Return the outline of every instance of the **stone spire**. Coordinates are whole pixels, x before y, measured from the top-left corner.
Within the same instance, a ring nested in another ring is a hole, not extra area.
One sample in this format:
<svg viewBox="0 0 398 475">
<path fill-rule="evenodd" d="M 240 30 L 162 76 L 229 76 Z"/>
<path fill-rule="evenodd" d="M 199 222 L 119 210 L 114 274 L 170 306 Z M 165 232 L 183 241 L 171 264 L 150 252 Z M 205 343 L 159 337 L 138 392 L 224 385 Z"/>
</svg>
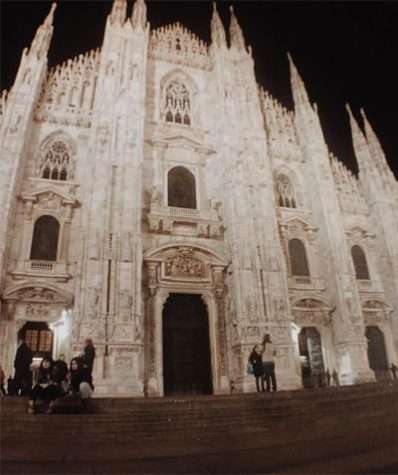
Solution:
<svg viewBox="0 0 398 475">
<path fill-rule="evenodd" d="M 370 171 L 371 167 L 371 159 L 368 146 L 367 141 L 355 118 L 354 117 L 349 105 L 350 104 L 346 104 L 346 109 L 349 115 L 352 136 L 353 146 L 359 169 L 360 173 L 366 173 Z"/>
<path fill-rule="evenodd" d="M 232 47 L 240 51 L 246 51 L 245 42 L 242 30 L 235 15 L 232 4 L 230 7 L 231 18 L 230 23 L 230 30 L 229 28 L 230 35 L 231 47 Z"/>
<path fill-rule="evenodd" d="M 147 8 L 144 0 L 136 0 L 133 7 L 132 20 L 132 24 L 135 29 L 138 25 L 143 29 L 146 27 L 147 21 Z"/>
<path fill-rule="evenodd" d="M 29 53 L 36 53 L 38 60 L 47 53 L 50 43 L 53 31 L 53 22 L 54 12 L 56 8 L 56 2 L 52 3 L 50 11 L 42 25 L 38 29 L 30 47 Z"/>
<path fill-rule="evenodd" d="M 376 134 L 368 120 L 363 109 L 360 110 L 360 111 L 363 118 L 366 138 L 368 145 L 369 153 L 373 164 L 377 169 L 381 173 L 385 174 L 385 176 L 391 178 L 395 181 L 390 168 L 386 159 L 385 154 L 382 147 L 380 142 Z"/>
<path fill-rule="evenodd" d="M 307 106 L 312 109 L 309 99 L 308 94 L 306 90 L 305 85 L 291 57 L 290 53 L 287 53 L 290 69 L 290 74 L 291 86 L 293 97 L 294 103 L 296 107 L 301 106 Z"/>
<path fill-rule="evenodd" d="M 225 30 L 222 22 L 217 11 L 216 2 L 213 2 L 213 13 L 211 23 L 211 35 L 212 43 L 216 46 L 221 47 L 227 47 Z"/>
<path fill-rule="evenodd" d="M 119 24 L 120 26 L 124 25 L 125 21 L 126 21 L 127 7 L 127 1 L 125 0 L 114 0 L 113 3 L 111 12 L 109 16 L 110 21 L 112 25 Z"/>
</svg>

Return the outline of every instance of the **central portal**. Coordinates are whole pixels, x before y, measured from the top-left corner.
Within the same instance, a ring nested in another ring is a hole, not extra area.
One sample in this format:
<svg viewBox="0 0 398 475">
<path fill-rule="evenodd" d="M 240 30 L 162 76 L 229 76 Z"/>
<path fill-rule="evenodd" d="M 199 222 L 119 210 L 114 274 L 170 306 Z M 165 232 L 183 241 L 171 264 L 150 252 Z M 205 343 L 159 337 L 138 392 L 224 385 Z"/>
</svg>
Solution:
<svg viewBox="0 0 398 475">
<path fill-rule="evenodd" d="M 172 293 L 168 298 L 163 311 L 163 365 L 164 395 L 212 394 L 212 382 L 210 356 L 209 327 L 207 310 L 199 294 L 184 294 Z"/>
</svg>

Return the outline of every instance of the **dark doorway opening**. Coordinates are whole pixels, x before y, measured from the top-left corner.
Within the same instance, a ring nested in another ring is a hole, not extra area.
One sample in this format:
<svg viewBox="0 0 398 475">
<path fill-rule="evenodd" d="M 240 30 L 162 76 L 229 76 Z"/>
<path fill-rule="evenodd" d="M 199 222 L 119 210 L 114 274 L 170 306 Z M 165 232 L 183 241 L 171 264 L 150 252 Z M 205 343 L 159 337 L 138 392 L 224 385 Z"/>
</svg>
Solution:
<svg viewBox="0 0 398 475">
<path fill-rule="evenodd" d="M 323 356 L 322 350 L 321 337 L 318 331 L 315 327 L 304 327 L 299 334 L 299 347 L 303 385 L 305 387 L 317 387 L 325 385 L 325 374 Z"/>
<path fill-rule="evenodd" d="M 375 373 L 377 381 L 389 378 L 389 374 L 387 358 L 385 345 L 384 336 L 381 330 L 376 326 L 367 326 L 366 328 L 365 335 L 368 342 L 368 354 L 369 366 Z"/>
<path fill-rule="evenodd" d="M 191 394 L 212 394 L 212 389 L 208 315 L 206 307 L 201 299 L 201 295 L 193 294 L 170 294 L 163 311 L 163 365 L 164 395 Z"/>
<path fill-rule="evenodd" d="M 27 346 L 31 349 L 34 357 L 52 356 L 53 350 L 53 338 L 54 336 L 52 331 L 45 322 L 32 322 L 28 321 L 22 328 L 19 333 L 25 337 Z"/>
</svg>

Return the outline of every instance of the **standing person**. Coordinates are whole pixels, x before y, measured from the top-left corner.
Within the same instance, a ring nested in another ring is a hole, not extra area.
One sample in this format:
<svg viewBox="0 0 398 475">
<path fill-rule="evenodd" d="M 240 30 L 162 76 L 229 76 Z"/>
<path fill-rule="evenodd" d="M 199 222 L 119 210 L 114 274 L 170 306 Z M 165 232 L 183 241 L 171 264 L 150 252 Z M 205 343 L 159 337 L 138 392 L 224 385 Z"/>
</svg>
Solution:
<svg viewBox="0 0 398 475">
<path fill-rule="evenodd" d="M 261 391 L 264 391 L 263 367 L 262 354 L 262 349 L 259 345 L 255 345 L 253 349 L 251 354 L 249 358 L 249 364 L 251 364 L 256 383 L 257 392 L 260 392 L 260 380 L 261 382 Z"/>
<path fill-rule="evenodd" d="M 269 391 L 271 390 L 271 381 L 272 383 L 272 390 L 275 392 L 277 389 L 277 385 L 275 371 L 275 358 L 276 352 L 269 333 L 264 336 L 263 344 L 264 348 L 262 357 L 263 361 L 264 376 L 266 383 L 266 390 Z"/>
<path fill-rule="evenodd" d="M 91 397 L 94 389 L 91 372 L 90 372 L 88 367 L 83 366 L 81 359 L 77 358 L 72 358 L 70 365 L 70 370 L 67 376 L 68 381 L 70 385 L 70 390 L 75 393 L 79 393 L 82 399 L 87 399 Z"/>
<path fill-rule="evenodd" d="M 333 384 L 338 387 L 339 385 L 340 387 L 338 375 L 335 369 L 334 368 L 332 374 Z"/>
<path fill-rule="evenodd" d="M 393 379 L 396 380 L 397 378 L 397 373 L 398 367 L 393 363 L 391 363 L 390 370 L 391 370 Z"/>
<path fill-rule="evenodd" d="M 33 355 L 31 349 L 27 345 L 25 341 L 25 334 L 18 334 L 19 341 L 19 345 L 16 354 L 14 364 L 15 371 L 14 378 L 16 396 L 17 395 L 25 396 L 28 395 L 32 385 L 32 373 L 30 369 L 30 366 L 33 360 Z"/>
<path fill-rule="evenodd" d="M 68 372 L 68 367 L 66 362 L 65 361 L 65 356 L 64 354 L 60 354 L 58 359 L 54 363 L 54 377 L 58 384 L 60 384 L 64 381 L 66 381 L 66 377 Z"/>
<path fill-rule="evenodd" d="M 92 339 L 86 339 L 84 343 L 84 353 L 82 358 L 83 360 L 83 366 L 87 368 L 91 374 L 93 370 L 93 366 L 95 357 L 95 347 L 94 347 Z"/>
<path fill-rule="evenodd" d="M 5 384 L 5 374 L 1 366 L 0 367 L 0 392 L 1 396 L 5 396 L 6 395 L 6 391 L 4 386 Z"/>
<path fill-rule="evenodd" d="M 60 392 L 60 389 L 54 378 L 54 363 L 51 357 L 44 357 L 41 362 L 39 368 L 35 373 L 35 385 L 31 391 L 28 412 L 30 413 L 34 413 L 34 407 L 37 399 L 40 399 L 50 403 L 57 398 Z M 47 412 L 51 412 L 51 406 L 50 406 Z"/>
<path fill-rule="evenodd" d="M 330 387 L 331 383 L 331 375 L 329 369 L 327 369 L 326 374 L 326 383 L 327 387 Z"/>
</svg>

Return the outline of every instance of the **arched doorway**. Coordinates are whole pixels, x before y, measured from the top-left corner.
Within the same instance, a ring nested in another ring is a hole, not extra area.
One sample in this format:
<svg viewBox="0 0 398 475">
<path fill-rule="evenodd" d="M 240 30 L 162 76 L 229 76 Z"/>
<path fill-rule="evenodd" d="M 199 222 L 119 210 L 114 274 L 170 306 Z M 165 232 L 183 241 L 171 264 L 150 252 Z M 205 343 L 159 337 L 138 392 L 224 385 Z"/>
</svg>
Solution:
<svg viewBox="0 0 398 475">
<path fill-rule="evenodd" d="M 375 373 L 376 379 L 379 380 L 387 379 L 389 375 L 388 372 L 388 366 L 386 350 L 384 336 L 382 332 L 378 326 L 366 326 L 365 336 L 368 342 L 368 348 L 367 350 L 368 354 L 369 366 Z"/>
<path fill-rule="evenodd" d="M 165 395 L 190 394 L 212 394 L 212 383 L 208 315 L 207 310 L 199 294 L 187 294 L 171 293 L 163 309 L 163 383 Z"/>
<path fill-rule="evenodd" d="M 325 372 L 321 340 L 321 337 L 318 331 L 315 327 L 304 327 L 300 332 L 298 337 L 300 358 L 302 374 L 303 384 L 304 387 L 316 387 L 324 385 L 324 376 Z"/>
</svg>

